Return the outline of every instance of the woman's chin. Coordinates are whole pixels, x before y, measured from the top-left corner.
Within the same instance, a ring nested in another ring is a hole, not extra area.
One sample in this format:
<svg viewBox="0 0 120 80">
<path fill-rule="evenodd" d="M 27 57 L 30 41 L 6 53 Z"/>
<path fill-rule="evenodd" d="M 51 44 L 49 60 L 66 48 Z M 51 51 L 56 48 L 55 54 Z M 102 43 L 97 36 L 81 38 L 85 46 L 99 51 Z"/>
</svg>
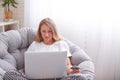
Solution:
<svg viewBox="0 0 120 80">
<path fill-rule="evenodd" d="M 49 45 L 53 44 L 53 40 L 47 40 L 49 39 L 45 40 L 44 39 L 44 43 L 48 45 Z"/>
</svg>

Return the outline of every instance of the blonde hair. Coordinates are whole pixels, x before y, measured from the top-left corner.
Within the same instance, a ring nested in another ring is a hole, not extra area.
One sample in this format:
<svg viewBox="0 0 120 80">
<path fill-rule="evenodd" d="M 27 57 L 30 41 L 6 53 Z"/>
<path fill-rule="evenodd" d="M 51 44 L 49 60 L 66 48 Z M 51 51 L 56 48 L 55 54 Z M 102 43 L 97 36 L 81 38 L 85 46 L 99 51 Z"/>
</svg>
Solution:
<svg viewBox="0 0 120 80">
<path fill-rule="evenodd" d="M 41 26 L 44 24 L 51 28 L 53 36 L 53 40 L 56 41 L 61 40 L 62 39 L 58 33 L 56 26 L 52 19 L 48 18 L 43 19 L 40 23 L 39 26 L 37 33 L 37 37 L 36 35 L 35 41 L 40 42 L 44 41 L 43 40 L 41 33 Z"/>
</svg>

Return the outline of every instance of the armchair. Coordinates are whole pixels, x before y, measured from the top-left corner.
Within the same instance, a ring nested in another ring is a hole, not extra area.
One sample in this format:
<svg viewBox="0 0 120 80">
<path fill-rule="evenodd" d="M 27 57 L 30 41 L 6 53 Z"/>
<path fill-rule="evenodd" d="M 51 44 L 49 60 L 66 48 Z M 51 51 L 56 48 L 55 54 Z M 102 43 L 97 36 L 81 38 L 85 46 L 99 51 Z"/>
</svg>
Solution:
<svg viewBox="0 0 120 80">
<path fill-rule="evenodd" d="M 0 76 L 1 80 L 2 78 L 5 73 L 5 71 L 14 70 L 19 70 L 23 68 L 24 68 L 24 53 L 27 49 L 34 39 L 35 38 L 36 30 L 35 30 L 32 28 L 20 28 L 22 29 L 14 30 L 7 31 L 5 32 L 1 32 L 0 35 Z M 75 65 L 79 66 L 81 72 L 80 74 L 84 76 L 86 79 L 87 80 L 93 80 L 94 78 L 94 63 L 93 63 L 91 58 L 79 47 L 70 41 L 68 40 L 65 41 L 68 43 L 70 50 L 70 51 L 72 54 L 72 56 L 71 61 L 73 65 Z"/>
</svg>

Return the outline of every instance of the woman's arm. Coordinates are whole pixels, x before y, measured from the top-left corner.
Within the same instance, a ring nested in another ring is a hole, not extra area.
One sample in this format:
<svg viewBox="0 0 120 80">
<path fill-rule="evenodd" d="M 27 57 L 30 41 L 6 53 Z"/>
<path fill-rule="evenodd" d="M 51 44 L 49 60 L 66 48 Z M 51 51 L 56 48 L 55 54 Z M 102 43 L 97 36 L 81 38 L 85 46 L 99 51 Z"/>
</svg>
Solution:
<svg viewBox="0 0 120 80">
<path fill-rule="evenodd" d="M 67 56 L 67 74 L 70 74 L 72 71 L 71 67 L 72 67 L 70 60 L 69 56 L 68 58 Z"/>
<path fill-rule="evenodd" d="M 69 57 L 67 59 L 67 74 L 71 74 L 78 73 L 81 71 L 79 69 L 75 70 L 71 69 L 72 65 Z"/>
</svg>

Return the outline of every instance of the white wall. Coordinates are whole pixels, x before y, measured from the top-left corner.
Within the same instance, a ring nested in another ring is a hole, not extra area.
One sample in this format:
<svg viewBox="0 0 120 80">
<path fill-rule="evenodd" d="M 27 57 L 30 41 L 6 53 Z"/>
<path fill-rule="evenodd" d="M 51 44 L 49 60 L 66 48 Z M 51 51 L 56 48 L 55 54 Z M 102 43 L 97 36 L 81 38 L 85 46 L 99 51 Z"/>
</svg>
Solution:
<svg viewBox="0 0 120 80">
<path fill-rule="evenodd" d="M 40 20 L 46 17 L 51 17 L 56 23 L 58 27 L 60 33 L 65 37 L 69 39 L 73 42 L 78 45 L 83 49 L 85 50 L 88 55 L 92 58 L 95 64 L 96 71 L 96 75 L 95 80 L 120 80 L 120 76 L 119 78 L 120 72 L 120 57 L 119 59 L 120 53 L 120 36 L 119 38 L 120 32 L 120 13 L 119 6 L 120 8 L 119 1 L 120 0 L 29 0 L 25 0 L 25 25 L 28 26 L 33 27 L 37 29 Z"/>
<path fill-rule="evenodd" d="M 11 8 L 13 12 L 13 20 L 19 20 L 19 24 L 20 28 L 24 26 L 24 0 L 16 0 L 18 3 L 17 8 L 15 8 L 11 7 Z M 2 0 L 0 0 L 0 18 L 0 22 L 4 21 L 4 17 L 5 19 L 4 14 L 4 9 L 1 5 L 2 4 Z"/>
</svg>

